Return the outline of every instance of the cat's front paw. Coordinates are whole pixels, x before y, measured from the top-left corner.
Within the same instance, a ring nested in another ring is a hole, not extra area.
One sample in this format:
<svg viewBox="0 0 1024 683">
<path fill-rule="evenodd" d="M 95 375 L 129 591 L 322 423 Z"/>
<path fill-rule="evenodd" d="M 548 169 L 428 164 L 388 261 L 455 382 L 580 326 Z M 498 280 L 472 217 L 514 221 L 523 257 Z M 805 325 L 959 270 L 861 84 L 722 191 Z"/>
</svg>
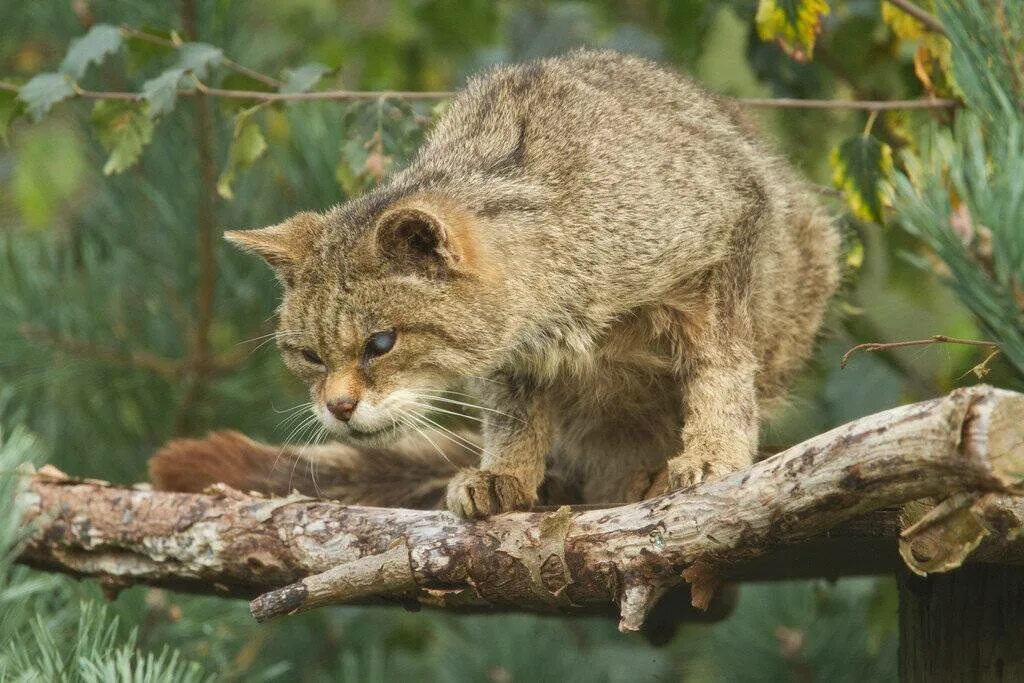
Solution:
<svg viewBox="0 0 1024 683">
<path fill-rule="evenodd" d="M 691 488 L 705 481 L 717 479 L 748 466 L 752 463 L 752 455 L 744 449 L 736 449 L 732 451 L 725 449 L 687 448 L 682 454 L 668 461 L 667 466 L 668 491 Z"/>
<path fill-rule="evenodd" d="M 472 468 L 465 468 L 456 473 L 448 485 L 446 505 L 449 511 L 463 518 L 481 518 L 507 511 L 528 509 L 536 499 L 536 493 L 528 491 L 521 481 L 513 475 L 503 474 Z"/>
</svg>

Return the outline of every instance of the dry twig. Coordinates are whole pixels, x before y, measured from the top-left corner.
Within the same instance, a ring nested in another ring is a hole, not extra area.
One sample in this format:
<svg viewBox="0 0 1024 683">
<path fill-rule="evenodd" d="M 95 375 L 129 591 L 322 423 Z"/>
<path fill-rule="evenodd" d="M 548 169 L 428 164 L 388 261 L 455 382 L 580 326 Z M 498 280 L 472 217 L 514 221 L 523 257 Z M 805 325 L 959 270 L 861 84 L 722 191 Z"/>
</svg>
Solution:
<svg viewBox="0 0 1024 683">
<path fill-rule="evenodd" d="M 934 335 L 928 338 L 894 342 L 870 342 L 859 344 L 849 349 L 843 356 L 840 362 L 840 367 L 845 368 L 851 356 L 858 351 L 873 351 L 888 350 L 929 345 L 940 343 L 978 346 L 993 349 L 998 352 L 1000 348 L 999 343 L 983 340 L 962 339 L 943 335 Z M 975 368 L 985 366 L 994 357 L 995 353 L 993 353 Z"/>
</svg>

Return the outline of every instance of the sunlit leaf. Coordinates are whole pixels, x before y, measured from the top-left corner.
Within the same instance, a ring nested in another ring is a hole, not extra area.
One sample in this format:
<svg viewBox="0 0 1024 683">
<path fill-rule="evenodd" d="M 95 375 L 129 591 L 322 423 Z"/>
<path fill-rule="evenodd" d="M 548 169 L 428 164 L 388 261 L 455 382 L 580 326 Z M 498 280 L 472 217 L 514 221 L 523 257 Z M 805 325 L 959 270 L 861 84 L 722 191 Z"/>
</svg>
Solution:
<svg viewBox="0 0 1024 683">
<path fill-rule="evenodd" d="M 147 111 L 148 104 L 119 100 L 104 100 L 96 103 L 92 113 L 92 120 L 97 129 L 100 141 L 110 155 L 103 169 L 104 174 L 108 175 L 121 173 L 136 163 L 145 145 L 151 141 L 154 127 L 153 122 Z"/>
<path fill-rule="evenodd" d="M 178 89 L 186 70 L 180 68 L 174 68 L 166 71 L 154 78 L 146 81 L 142 88 L 143 97 L 149 104 L 149 114 L 154 117 L 169 113 L 175 106 Z"/>
<path fill-rule="evenodd" d="M 865 220 L 880 222 L 882 218 L 882 193 L 885 182 L 892 173 L 893 167 L 891 147 L 870 135 L 858 135 L 847 140 L 834 149 L 830 157 L 830 163 L 833 173 L 833 181 L 836 187 L 842 190 L 854 214 Z"/>
<path fill-rule="evenodd" d="M 117 52 L 122 44 L 122 35 L 120 29 L 108 24 L 96 24 L 83 36 L 72 41 L 68 50 L 60 66 L 60 71 L 69 75 L 74 79 L 82 78 L 91 64 L 100 64 L 110 54 Z"/>
<path fill-rule="evenodd" d="M 286 83 L 279 90 L 283 93 L 295 93 L 306 92 L 315 87 L 324 76 L 331 72 L 330 68 L 320 63 L 312 62 L 293 69 L 285 69 L 283 73 Z"/>
<path fill-rule="evenodd" d="M 864 246 L 862 242 L 858 241 L 846 252 L 846 265 L 852 270 L 858 270 L 862 267 L 864 260 Z"/>
<path fill-rule="evenodd" d="M 39 120 L 56 104 L 74 95 L 73 82 L 63 73 L 42 73 L 37 75 L 20 88 L 18 96 L 25 105 L 29 116 L 35 121 Z"/>
<path fill-rule="evenodd" d="M 210 68 L 219 63 L 223 56 L 223 49 L 204 43 L 185 43 L 179 47 L 179 59 L 177 67 L 193 73 L 197 78 L 202 79 L 207 77 Z"/>
<path fill-rule="evenodd" d="M 762 40 L 775 41 L 791 56 L 799 60 L 809 59 L 812 55 L 817 35 L 820 34 L 822 18 L 830 13 L 827 0 L 760 0 L 756 16 L 757 31 Z"/>
<path fill-rule="evenodd" d="M 218 194 L 227 199 L 234 199 L 233 191 L 231 186 L 238 172 L 249 167 L 263 154 L 267 147 L 265 139 L 258 123 L 254 121 L 248 111 L 237 116 L 232 144 L 229 151 L 227 164 L 218 181 L 217 186 Z"/>
<path fill-rule="evenodd" d="M 892 3 L 883 1 L 881 5 L 881 13 L 884 23 L 889 26 L 895 36 L 901 39 L 915 39 L 921 37 L 925 32 L 921 22 Z M 926 11 L 931 11 L 930 0 L 914 3 Z"/>
</svg>

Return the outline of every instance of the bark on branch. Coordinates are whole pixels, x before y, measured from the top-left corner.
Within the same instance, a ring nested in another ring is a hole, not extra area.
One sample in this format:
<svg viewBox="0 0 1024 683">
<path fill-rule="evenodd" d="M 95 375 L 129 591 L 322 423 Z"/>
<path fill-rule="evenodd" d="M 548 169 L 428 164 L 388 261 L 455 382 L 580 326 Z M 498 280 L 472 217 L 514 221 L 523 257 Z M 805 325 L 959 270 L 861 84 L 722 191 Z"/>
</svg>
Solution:
<svg viewBox="0 0 1024 683">
<path fill-rule="evenodd" d="M 261 620 L 330 603 L 392 603 L 466 610 L 523 610 L 556 613 L 619 611 L 621 629 L 638 629 L 659 597 L 688 579 L 695 603 L 704 604 L 722 581 L 886 571 L 895 567 L 897 542 L 905 558 L 917 572 L 957 567 L 973 550 L 986 558 L 1016 562 L 1021 553 L 1009 540 L 1024 527 L 1024 507 L 1016 496 L 1024 481 L 1024 395 L 977 385 L 934 400 L 892 409 L 839 427 L 725 478 L 654 499 L 613 508 L 508 514 L 477 522 L 459 520 L 445 512 L 349 506 L 302 497 L 264 499 L 223 488 L 206 495 L 164 493 L 67 478 L 46 469 L 27 478 L 26 520 L 34 526 L 20 557 L 23 562 L 42 569 L 98 578 L 112 586 L 140 583 L 254 598 L 251 612 Z"/>
</svg>

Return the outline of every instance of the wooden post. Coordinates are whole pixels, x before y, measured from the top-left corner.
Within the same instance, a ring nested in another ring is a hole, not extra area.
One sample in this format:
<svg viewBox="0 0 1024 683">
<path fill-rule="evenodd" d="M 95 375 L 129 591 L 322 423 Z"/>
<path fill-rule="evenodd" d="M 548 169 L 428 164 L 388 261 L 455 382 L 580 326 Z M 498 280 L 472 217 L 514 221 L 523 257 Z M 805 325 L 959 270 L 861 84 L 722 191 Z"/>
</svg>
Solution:
<svg viewBox="0 0 1024 683">
<path fill-rule="evenodd" d="M 900 647 L 900 679 L 906 683 L 948 681 L 988 682 L 993 681 L 1024 681 L 1024 568 L 997 564 L 978 563 L 965 565 L 955 571 L 933 574 L 923 578 L 905 571 L 900 578 L 899 599 Z"/>
</svg>

